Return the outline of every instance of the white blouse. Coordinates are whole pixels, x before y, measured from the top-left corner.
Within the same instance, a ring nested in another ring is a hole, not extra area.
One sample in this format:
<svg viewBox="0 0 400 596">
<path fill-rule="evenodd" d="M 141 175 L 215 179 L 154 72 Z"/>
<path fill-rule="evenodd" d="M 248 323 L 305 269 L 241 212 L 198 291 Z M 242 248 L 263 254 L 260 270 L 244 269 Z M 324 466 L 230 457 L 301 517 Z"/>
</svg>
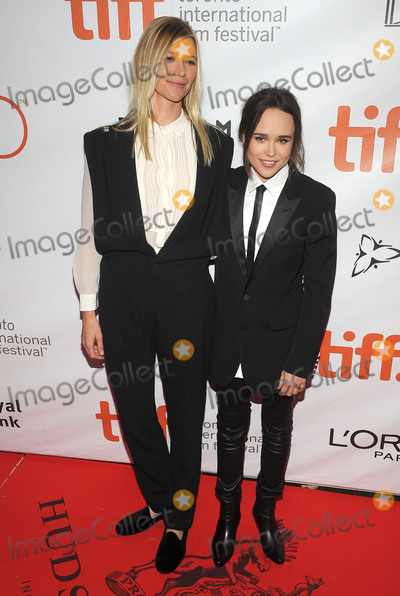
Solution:
<svg viewBox="0 0 400 596">
<path fill-rule="evenodd" d="M 192 125 L 182 111 L 177 120 L 165 126 L 154 123 L 154 130 L 150 122 L 149 149 L 153 160 L 146 160 L 138 139 L 135 145 L 135 158 L 139 193 L 147 242 L 153 247 L 156 253 L 161 249 L 186 209 L 191 207 L 196 183 L 197 159 Z M 96 250 L 93 235 L 93 225 L 94 221 L 92 189 L 87 161 L 85 157 L 82 199 L 82 212 L 81 227 L 91 233 L 89 241 L 85 244 L 78 244 L 73 258 L 73 273 L 76 287 L 80 295 L 80 311 L 94 310 L 98 307 L 97 297 L 101 256 Z"/>
</svg>

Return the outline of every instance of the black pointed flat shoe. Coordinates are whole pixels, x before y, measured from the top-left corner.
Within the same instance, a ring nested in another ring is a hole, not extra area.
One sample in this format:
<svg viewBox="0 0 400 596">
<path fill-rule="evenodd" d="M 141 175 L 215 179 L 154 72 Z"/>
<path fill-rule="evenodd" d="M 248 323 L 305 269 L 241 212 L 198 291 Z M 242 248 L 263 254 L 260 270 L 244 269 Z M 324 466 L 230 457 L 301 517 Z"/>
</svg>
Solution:
<svg viewBox="0 0 400 596">
<path fill-rule="evenodd" d="M 122 536 L 127 536 L 139 533 L 148 529 L 158 521 L 162 519 L 162 513 L 157 514 L 154 518 L 151 517 L 148 506 L 121 519 L 116 525 L 116 533 Z"/>
<path fill-rule="evenodd" d="M 167 574 L 172 572 L 180 565 L 184 558 L 186 553 L 186 543 L 188 530 L 184 530 L 182 540 L 173 531 L 167 532 L 165 528 L 164 533 L 158 548 L 155 560 L 155 565 L 158 572 L 163 574 Z"/>
</svg>

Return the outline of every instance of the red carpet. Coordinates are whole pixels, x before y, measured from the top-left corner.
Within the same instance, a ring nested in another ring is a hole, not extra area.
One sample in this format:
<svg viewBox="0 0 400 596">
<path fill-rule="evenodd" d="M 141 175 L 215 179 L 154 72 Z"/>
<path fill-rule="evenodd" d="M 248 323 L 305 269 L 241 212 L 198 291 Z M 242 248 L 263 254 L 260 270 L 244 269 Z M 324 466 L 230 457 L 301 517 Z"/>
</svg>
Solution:
<svg viewBox="0 0 400 596">
<path fill-rule="evenodd" d="M 154 567 L 154 558 L 162 532 L 161 523 L 138 536 L 117 537 L 113 526 L 122 516 L 144 506 L 131 469 L 129 465 L 18 454 L 0 453 L 1 553 L 0 592 L 2 596 L 86 596 L 133 595 L 137 596 L 211 594 L 217 596 L 267 595 L 272 596 L 306 596 L 315 591 L 320 596 L 347 596 L 390 595 L 398 593 L 398 533 L 400 519 L 399 502 L 386 510 L 378 510 L 371 498 L 286 486 L 284 499 L 278 503 L 277 514 L 291 532 L 287 546 L 287 561 L 281 567 L 267 560 L 256 540 L 256 529 L 251 514 L 255 484 L 251 481 L 245 482 L 241 524 L 238 533 L 239 543 L 234 556 L 225 568 L 215 568 L 210 556 L 210 543 L 218 514 L 218 506 L 214 496 L 215 477 L 202 476 L 194 526 L 189 533 L 186 558 L 177 571 L 167 576 L 158 574 Z"/>
</svg>

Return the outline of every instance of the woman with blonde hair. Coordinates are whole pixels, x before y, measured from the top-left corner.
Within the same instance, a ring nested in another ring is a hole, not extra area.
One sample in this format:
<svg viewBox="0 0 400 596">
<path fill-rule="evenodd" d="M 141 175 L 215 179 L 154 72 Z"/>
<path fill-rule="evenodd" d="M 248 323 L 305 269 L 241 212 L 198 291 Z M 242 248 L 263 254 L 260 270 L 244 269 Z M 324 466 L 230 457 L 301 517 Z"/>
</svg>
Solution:
<svg viewBox="0 0 400 596">
<path fill-rule="evenodd" d="M 78 247 L 74 263 L 74 277 L 80 296 L 83 323 L 82 345 L 89 358 L 104 358 L 126 443 L 132 456 L 137 479 L 146 502 L 144 508 L 122 519 L 115 528 L 120 535 L 129 535 L 143 531 L 163 517 L 165 530 L 156 555 L 156 567 L 160 573 L 169 573 L 179 565 L 185 554 L 187 532 L 193 520 L 200 473 L 201 433 L 206 391 L 207 355 L 210 343 L 213 314 L 213 286 L 208 269 L 213 228 L 220 218 L 225 183 L 233 151 L 233 140 L 203 121 L 200 114 L 201 90 L 199 46 L 194 31 L 186 22 L 174 17 L 160 17 L 150 23 L 138 43 L 133 62 L 132 105 L 129 113 L 120 123 L 87 133 L 84 140 L 86 158 L 82 212 L 82 227 L 93 230 L 91 241 Z M 154 396 L 154 368 L 157 355 L 168 417 L 169 447 L 158 420 Z M 99 321 L 95 318 L 98 305 Z"/>
</svg>

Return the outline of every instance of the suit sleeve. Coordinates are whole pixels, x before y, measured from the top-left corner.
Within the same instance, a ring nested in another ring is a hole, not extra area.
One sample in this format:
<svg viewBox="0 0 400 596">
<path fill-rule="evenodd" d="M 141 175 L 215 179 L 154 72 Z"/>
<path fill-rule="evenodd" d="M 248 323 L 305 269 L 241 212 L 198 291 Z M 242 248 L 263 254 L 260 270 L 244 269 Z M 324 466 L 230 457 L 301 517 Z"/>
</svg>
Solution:
<svg viewBox="0 0 400 596">
<path fill-rule="evenodd" d="M 225 212 L 226 190 L 229 172 L 232 159 L 234 146 L 233 139 L 222 133 L 219 133 L 219 159 L 216 185 L 214 190 L 216 203 L 212 222 L 209 231 L 208 243 L 212 253 L 216 254 L 215 244 L 220 240 L 225 237 Z"/>
<path fill-rule="evenodd" d="M 290 351 L 283 368 L 287 372 L 305 378 L 311 374 L 318 354 L 323 335 L 329 315 L 336 268 L 336 251 L 337 229 L 335 213 L 335 194 L 329 188 L 324 187 L 325 192 L 318 204 L 311 222 L 307 227 L 304 261 L 304 290 L 301 310 L 294 340 Z"/>
</svg>

